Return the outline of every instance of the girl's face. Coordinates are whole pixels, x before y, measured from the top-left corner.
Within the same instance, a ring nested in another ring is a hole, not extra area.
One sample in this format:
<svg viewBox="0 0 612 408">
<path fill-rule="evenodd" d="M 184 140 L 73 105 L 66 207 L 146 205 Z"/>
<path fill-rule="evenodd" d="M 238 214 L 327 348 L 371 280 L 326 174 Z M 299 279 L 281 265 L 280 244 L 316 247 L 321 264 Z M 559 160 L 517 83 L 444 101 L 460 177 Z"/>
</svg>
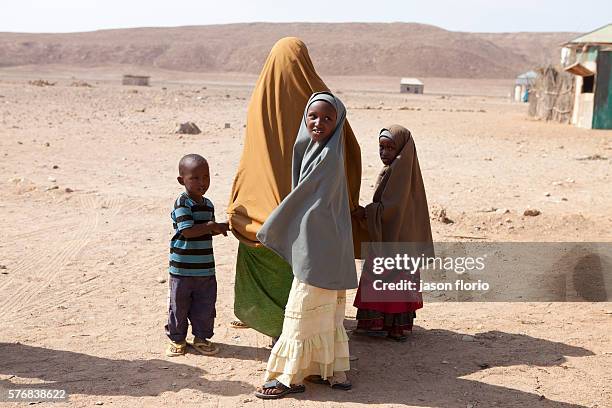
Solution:
<svg viewBox="0 0 612 408">
<path fill-rule="evenodd" d="M 331 104 L 324 101 L 316 101 L 309 106 L 306 117 L 306 125 L 312 139 L 316 142 L 322 142 L 331 136 L 336 126 L 337 114 L 335 109 Z"/>
<path fill-rule="evenodd" d="M 379 154 L 382 161 L 385 165 L 390 165 L 395 159 L 398 153 L 396 144 L 393 140 L 386 137 L 380 137 L 379 140 Z"/>
</svg>

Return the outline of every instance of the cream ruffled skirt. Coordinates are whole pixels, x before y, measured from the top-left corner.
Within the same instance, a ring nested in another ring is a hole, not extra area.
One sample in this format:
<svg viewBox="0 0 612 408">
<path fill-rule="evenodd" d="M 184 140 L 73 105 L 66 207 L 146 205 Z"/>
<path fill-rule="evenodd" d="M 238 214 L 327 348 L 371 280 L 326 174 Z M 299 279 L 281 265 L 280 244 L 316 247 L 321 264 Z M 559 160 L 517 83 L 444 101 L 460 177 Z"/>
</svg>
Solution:
<svg viewBox="0 0 612 408">
<path fill-rule="evenodd" d="M 313 375 L 319 375 L 324 379 L 344 381 L 346 372 L 350 370 L 348 338 L 343 323 L 345 312 L 346 297 L 345 291 L 329 290 L 311 286 L 294 278 L 285 311 L 282 333 L 272 350 L 267 366 L 265 381 L 275 379 L 287 386 L 294 384 L 301 384 L 306 376 Z"/>
</svg>

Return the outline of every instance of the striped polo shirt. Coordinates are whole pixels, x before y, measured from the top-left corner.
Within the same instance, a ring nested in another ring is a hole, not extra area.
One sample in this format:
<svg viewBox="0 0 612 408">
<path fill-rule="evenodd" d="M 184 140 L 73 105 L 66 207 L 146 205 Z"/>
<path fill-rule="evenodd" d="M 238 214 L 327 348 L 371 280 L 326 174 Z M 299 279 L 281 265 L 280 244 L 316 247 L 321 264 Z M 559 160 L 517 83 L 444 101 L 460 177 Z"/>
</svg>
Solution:
<svg viewBox="0 0 612 408">
<path fill-rule="evenodd" d="M 213 203 L 205 197 L 203 203 L 198 203 L 191 199 L 187 193 L 183 192 L 175 202 L 171 216 L 175 233 L 170 242 L 169 271 L 173 275 L 192 276 L 210 276 L 215 275 L 215 266 L 212 243 L 212 235 L 209 234 L 193 238 L 185 238 L 180 232 L 195 225 L 215 220 Z"/>
</svg>

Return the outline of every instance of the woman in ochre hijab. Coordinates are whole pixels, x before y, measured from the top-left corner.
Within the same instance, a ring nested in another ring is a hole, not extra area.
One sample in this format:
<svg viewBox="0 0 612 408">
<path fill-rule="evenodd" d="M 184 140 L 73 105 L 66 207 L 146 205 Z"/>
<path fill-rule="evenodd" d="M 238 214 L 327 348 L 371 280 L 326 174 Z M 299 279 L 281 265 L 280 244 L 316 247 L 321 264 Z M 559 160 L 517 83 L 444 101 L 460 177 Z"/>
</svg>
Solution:
<svg viewBox="0 0 612 408">
<path fill-rule="evenodd" d="M 292 183 L 292 152 L 307 101 L 314 92 L 330 91 L 316 72 L 304 43 L 297 38 L 289 37 L 279 40 L 273 47 L 265 63 L 252 95 L 248 109 L 244 149 L 234 181 L 228 209 L 229 220 L 232 231 L 239 241 L 236 269 L 234 313 L 246 325 L 270 337 L 278 337 L 281 333 L 285 308 L 293 279 L 292 267 L 279 256 L 259 243 L 255 236 L 270 214 L 291 191 Z M 350 208 L 355 209 L 358 204 L 361 170 L 360 148 L 347 121 L 344 127 L 345 163 Z M 354 239 L 355 253 L 359 254 L 359 239 Z"/>
</svg>

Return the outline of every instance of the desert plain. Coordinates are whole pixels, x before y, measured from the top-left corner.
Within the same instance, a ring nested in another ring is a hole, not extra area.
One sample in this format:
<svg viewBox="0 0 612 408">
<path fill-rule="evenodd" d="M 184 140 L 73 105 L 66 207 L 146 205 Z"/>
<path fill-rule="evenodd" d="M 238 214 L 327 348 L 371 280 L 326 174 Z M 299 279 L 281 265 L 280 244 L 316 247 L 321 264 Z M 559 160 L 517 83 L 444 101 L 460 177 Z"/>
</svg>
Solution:
<svg viewBox="0 0 612 408">
<path fill-rule="evenodd" d="M 234 266 L 238 241 L 231 236 L 214 238 L 219 288 L 215 337 L 222 351 L 214 358 L 191 353 L 175 358 L 164 357 L 167 289 L 167 246 L 172 233 L 170 207 L 182 188 L 176 183 L 177 162 L 184 153 L 200 153 L 209 159 L 212 179 L 208 196 L 215 204 L 218 219 L 223 220 L 242 147 L 248 100 L 257 76 L 246 74 L 202 74 L 150 69 L 151 87 L 122 86 L 120 80 L 127 67 L 84 68 L 27 66 L 0 69 L 0 210 L 5 216 L 0 235 L 0 387 L 25 386 L 67 389 L 70 395 L 68 406 L 285 407 L 379 406 L 442 407 L 610 407 L 612 403 L 612 304 L 605 302 L 425 303 L 407 343 L 351 337 L 353 389 L 346 393 L 311 384 L 305 393 L 278 401 L 260 401 L 252 395 L 262 381 L 270 339 L 252 330 L 232 330 Z M 322 77 L 342 99 L 362 150 L 361 204 L 368 204 L 381 163 L 378 157 L 377 130 L 396 122 L 412 130 L 425 183 L 435 241 L 612 242 L 612 131 L 583 130 L 569 125 L 536 121 L 527 117 L 527 105 L 509 101 L 513 80 L 495 79 L 424 78 L 425 95 L 400 95 L 397 77 Z M 177 123 L 193 120 L 203 132 L 194 136 L 174 134 Z M 352 290 L 346 310 L 346 329 L 356 327 Z M 539 216 L 523 216 L 525 209 L 539 209 Z M 52 86 L 31 85 L 38 78 L 50 82 Z M 61 403 L 39 403 L 43 406 L 65 406 Z M 441 210 L 452 223 L 442 222 Z"/>
</svg>

